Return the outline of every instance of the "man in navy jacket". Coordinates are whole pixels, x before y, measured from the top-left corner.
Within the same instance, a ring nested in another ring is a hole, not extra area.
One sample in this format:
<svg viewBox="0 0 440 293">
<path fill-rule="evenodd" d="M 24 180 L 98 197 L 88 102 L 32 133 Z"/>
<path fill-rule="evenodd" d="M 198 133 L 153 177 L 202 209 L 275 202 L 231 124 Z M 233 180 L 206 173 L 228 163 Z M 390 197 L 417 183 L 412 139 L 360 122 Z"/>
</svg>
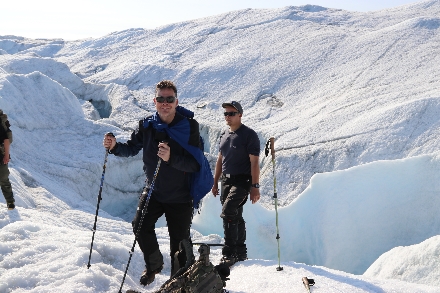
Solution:
<svg viewBox="0 0 440 293">
<path fill-rule="evenodd" d="M 200 143 L 199 125 L 196 120 L 187 118 L 176 111 L 178 104 L 176 86 L 170 81 L 165 80 L 157 83 L 154 101 L 157 113 L 140 121 L 138 129 L 133 132 L 130 139 L 125 143 L 116 142 L 115 138 L 109 135 L 105 135 L 103 144 L 113 155 L 124 157 L 134 156 L 143 148 L 144 170 L 146 174 L 146 186 L 141 196 L 138 209 L 133 221 L 133 229 L 135 234 L 146 202 L 147 208 L 137 240 L 143 253 L 146 266 L 140 280 L 141 285 L 147 285 L 154 281 L 155 275 L 163 269 L 163 257 L 160 251 L 155 232 L 155 222 L 165 213 L 170 239 L 171 275 L 178 269 L 174 267 L 173 256 L 179 249 L 179 242 L 184 239 L 190 239 L 190 229 L 193 212 L 193 206 L 190 191 L 191 174 L 200 170 L 200 166 L 196 159 L 182 145 L 199 147 Z M 147 202 L 146 198 L 158 163 L 158 159 L 162 160 L 159 170 L 155 179 L 154 186 L 151 197 Z M 167 133 L 172 133 L 173 127 L 183 131 L 184 142 L 173 139 Z"/>
</svg>

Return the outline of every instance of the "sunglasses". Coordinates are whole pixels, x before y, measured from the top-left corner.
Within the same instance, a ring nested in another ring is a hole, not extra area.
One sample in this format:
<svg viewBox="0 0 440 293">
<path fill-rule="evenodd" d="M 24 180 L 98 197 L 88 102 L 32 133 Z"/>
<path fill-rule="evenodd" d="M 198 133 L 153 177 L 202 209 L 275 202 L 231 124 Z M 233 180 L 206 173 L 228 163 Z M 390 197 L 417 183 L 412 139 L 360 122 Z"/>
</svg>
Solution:
<svg viewBox="0 0 440 293">
<path fill-rule="evenodd" d="M 224 112 L 224 115 L 225 117 L 230 116 L 236 116 L 234 115 L 239 114 L 239 112 Z"/>
<path fill-rule="evenodd" d="M 155 97 L 157 102 L 160 103 L 173 103 L 176 99 L 176 97 L 172 96 L 165 97 L 159 96 L 157 96 Z"/>
</svg>

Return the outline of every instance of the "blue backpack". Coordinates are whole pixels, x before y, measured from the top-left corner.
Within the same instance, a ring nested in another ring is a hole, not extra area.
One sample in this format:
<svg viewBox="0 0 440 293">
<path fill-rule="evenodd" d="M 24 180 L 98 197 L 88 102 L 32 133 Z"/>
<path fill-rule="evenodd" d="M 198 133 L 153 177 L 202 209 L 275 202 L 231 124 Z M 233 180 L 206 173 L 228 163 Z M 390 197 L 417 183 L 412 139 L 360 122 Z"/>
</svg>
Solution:
<svg viewBox="0 0 440 293">
<path fill-rule="evenodd" d="M 188 119 L 193 119 L 194 113 L 191 111 L 180 106 L 177 106 L 176 111 L 187 118 L 180 121 L 172 127 L 170 129 L 167 124 L 161 121 L 157 113 L 144 120 L 144 127 L 148 127 L 150 123 L 157 130 L 166 132 L 168 136 L 177 142 L 196 159 L 200 166 L 200 171 L 192 173 L 190 185 L 190 193 L 193 199 L 193 207 L 198 210 L 200 202 L 212 188 L 214 180 L 209 163 L 203 152 L 204 142 L 202 137 L 200 135 L 200 143 L 199 147 L 193 146 L 188 144 L 190 128 Z"/>
</svg>

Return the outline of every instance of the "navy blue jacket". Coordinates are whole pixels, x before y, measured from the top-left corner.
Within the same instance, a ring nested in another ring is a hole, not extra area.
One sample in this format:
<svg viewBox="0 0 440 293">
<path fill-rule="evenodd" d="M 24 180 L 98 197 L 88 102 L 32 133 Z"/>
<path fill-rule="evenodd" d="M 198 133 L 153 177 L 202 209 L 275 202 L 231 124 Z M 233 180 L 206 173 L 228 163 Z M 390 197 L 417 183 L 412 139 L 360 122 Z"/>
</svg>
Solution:
<svg viewBox="0 0 440 293">
<path fill-rule="evenodd" d="M 165 133 L 156 130 L 150 125 L 144 128 L 144 123 L 146 119 L 139 121 L 139 128 L 133 132 L 130 139 L 125 143 L 117 143 L 110 153 L 122 157 L 136 156 L 142 148 L 143 152 L 144 171 L 147 177 L 147 184 L 152 181 L 158 161 L 158 145 L 160 141 L 167 140 L 170 148 L 170 160 L 166 163 L 162 162 L 154 185 L 154 189 L 152 195 L 158 201 L 164 203 L 182 203 L 191 201 L 190 188 L 191 173 L 199 171 L 200 166 L 196 159 L 178 143 L 168 136 L 164 137 Z M 188 144 L 199 148 L 200 138 L 198 121 L 189 118 L 190 132 Z M 183 119 L 188 119 L 177 112 L 175 117 L 168 127 L 171 128 Z"/>
</svg>

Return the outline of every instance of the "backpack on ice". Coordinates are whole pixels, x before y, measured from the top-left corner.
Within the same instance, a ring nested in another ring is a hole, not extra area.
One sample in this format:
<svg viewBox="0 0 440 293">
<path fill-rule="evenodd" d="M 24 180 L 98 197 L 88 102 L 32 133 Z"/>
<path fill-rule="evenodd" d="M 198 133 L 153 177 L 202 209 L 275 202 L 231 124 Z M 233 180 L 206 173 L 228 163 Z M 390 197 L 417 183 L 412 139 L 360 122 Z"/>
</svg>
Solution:
<svg viewBox="0 0 440 293">
<path fill-rule="evenodd" d="M 13 138 L 12 137 L 12 133 L 9 128 L 10 127 L 10 123 L 9 123 L 7 115 L 3 113 L 3 112 L 0 108 L 0 122 L 1 126 L 5 131 L 7 134 L 7 138 L 8 138 L 10 143 L 12 143 Z"/>
<path fill-rule="evenodd" d="M 210 262 L 209 257 L 210 250 L 208 245 L 202 244 L 197 251 L 200 253 L 199 259 L 183 271 L 177 273 L 166 282 L 162 286 L 156 293 L 220 293 L 225 292 L 224 288 L 226 283 L 219 274 L 216 267 Z"/>
</svg>

